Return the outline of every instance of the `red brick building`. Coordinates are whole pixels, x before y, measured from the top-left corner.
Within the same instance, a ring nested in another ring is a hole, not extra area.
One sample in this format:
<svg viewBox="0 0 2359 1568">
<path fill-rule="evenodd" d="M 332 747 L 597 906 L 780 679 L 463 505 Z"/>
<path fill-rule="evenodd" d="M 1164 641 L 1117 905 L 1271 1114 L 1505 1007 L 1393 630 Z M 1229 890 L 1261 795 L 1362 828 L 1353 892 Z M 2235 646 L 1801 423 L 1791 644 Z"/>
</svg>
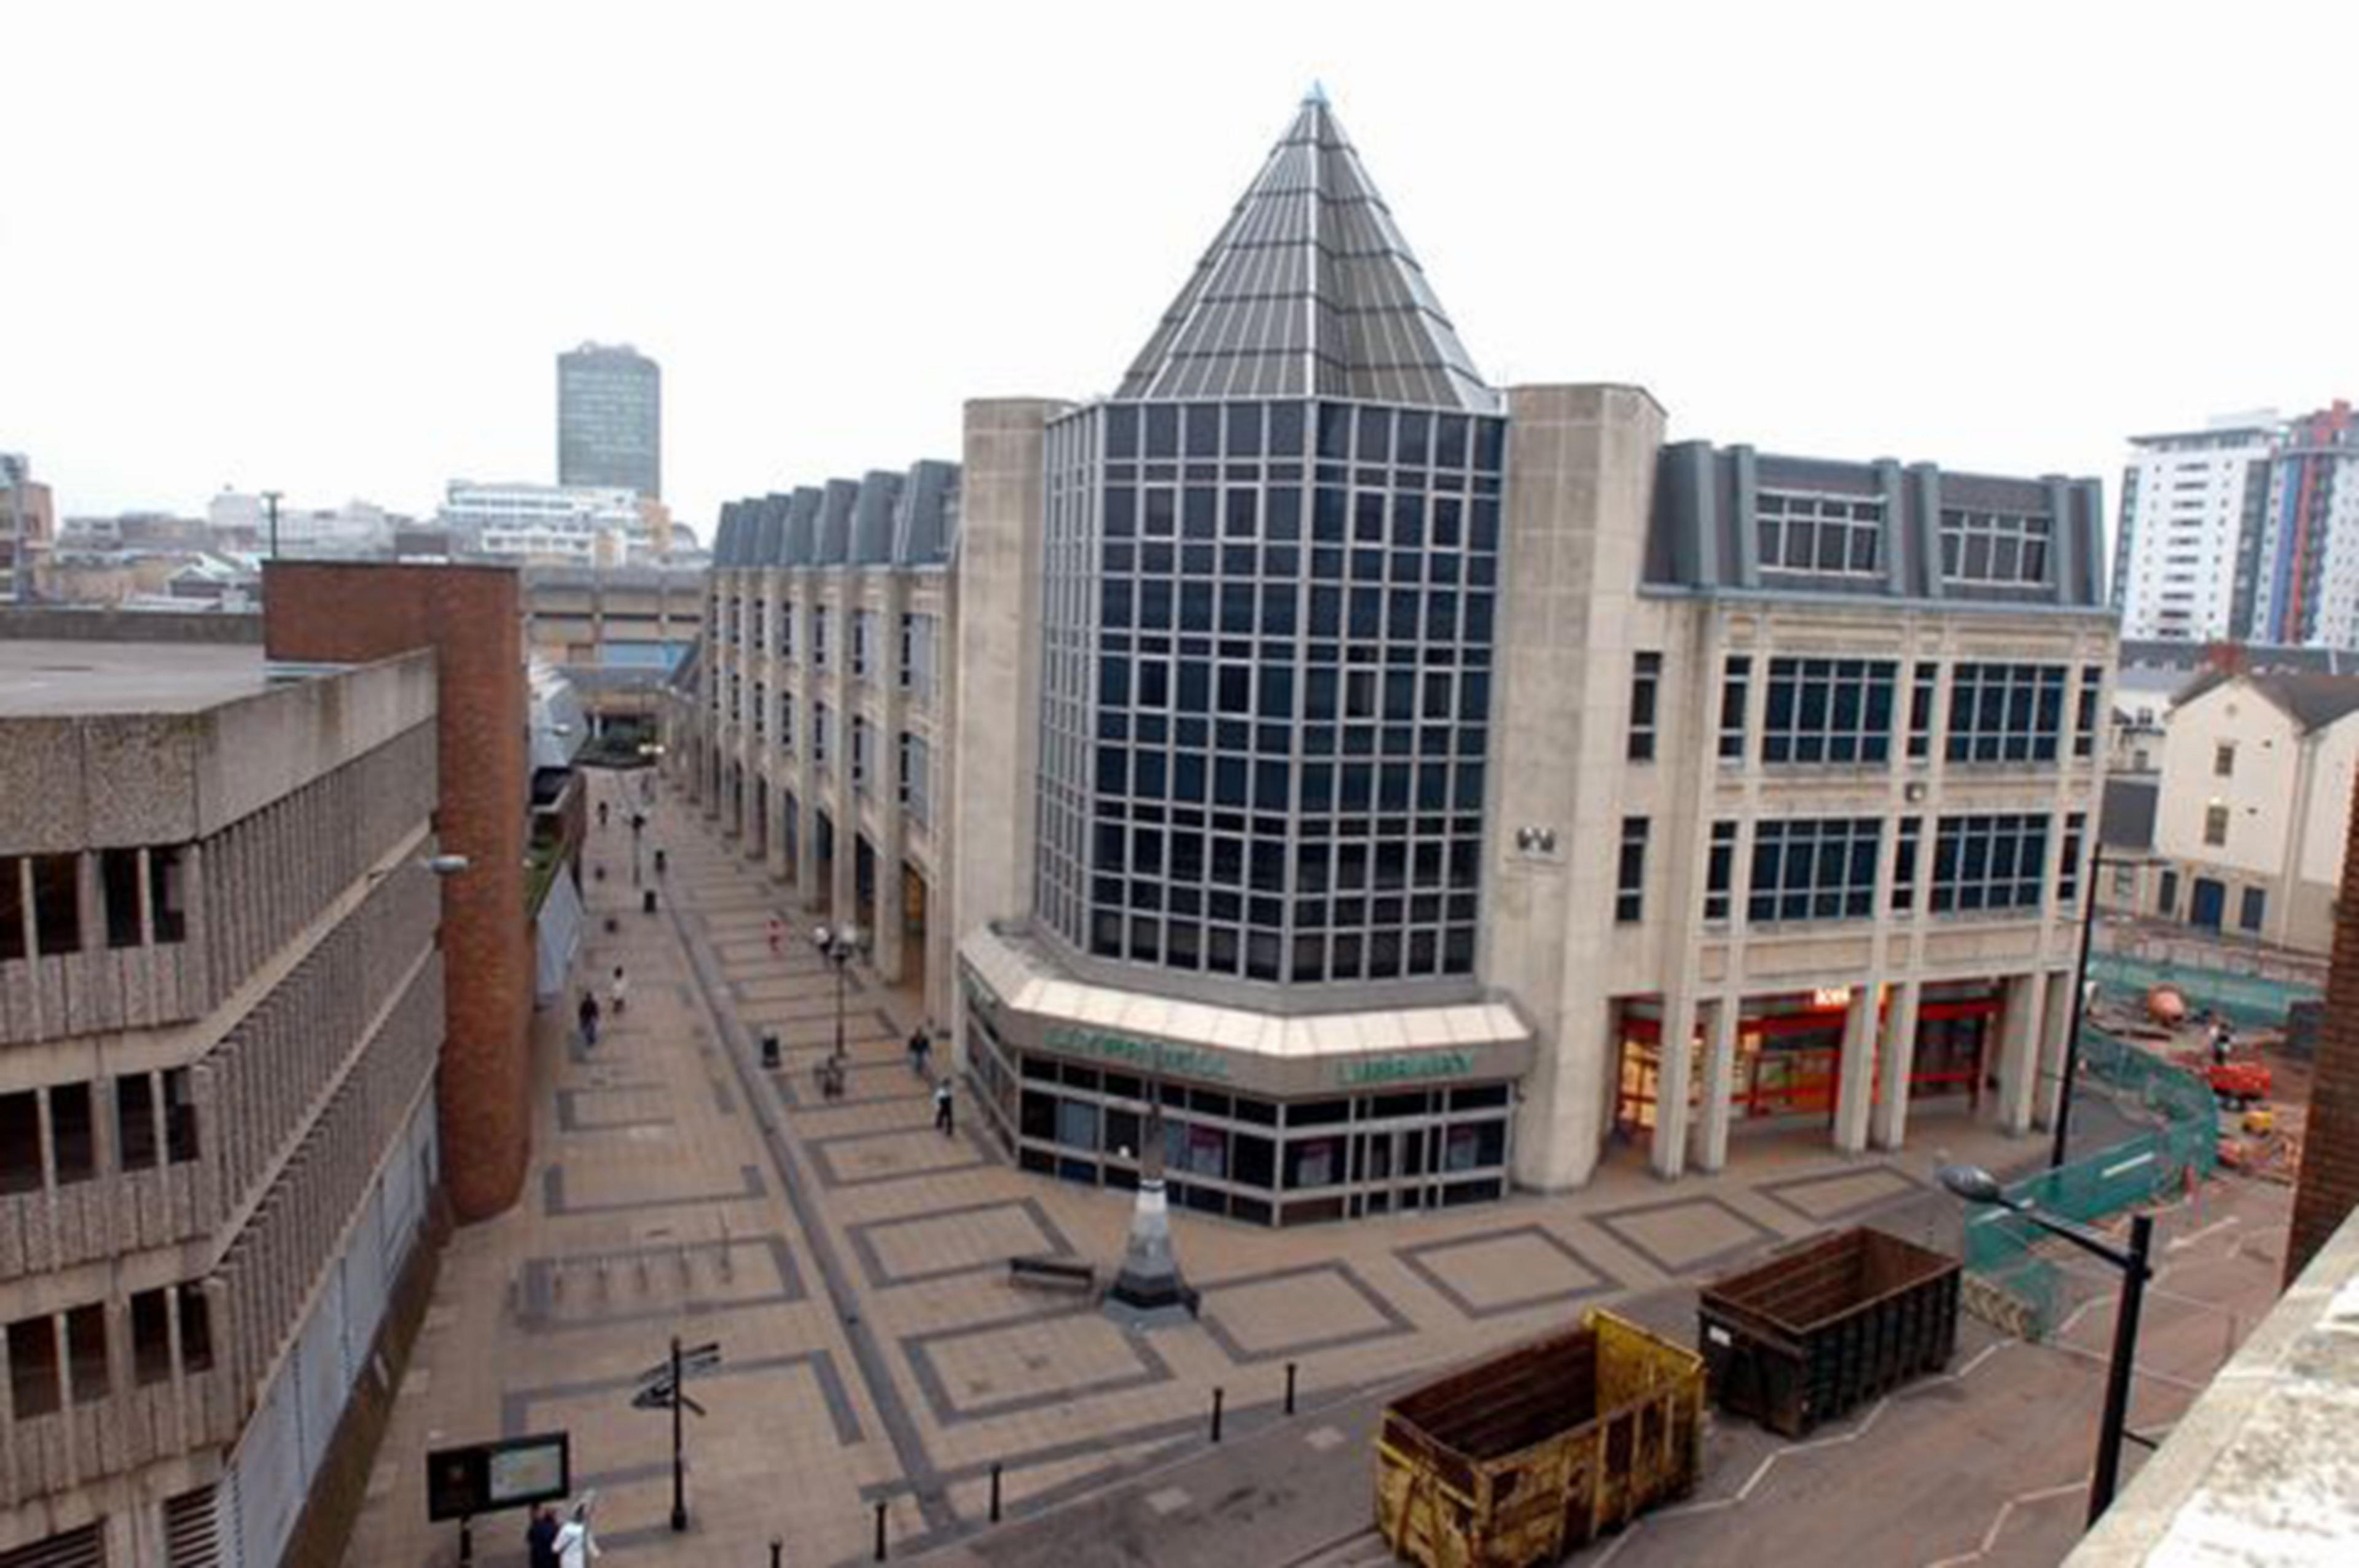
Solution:
<svg viewBox="0 0 2359 1568">
<path fill-rule="evenodd" d="M 438 1084 L 443 1176 L 456 1214 L 463 1221 L 488 1217 L 514 1203 L 530 1154 L 529 1038 L 534 956 L 524 881 L 529 791 L 526 674 L 519 578 L 513 567 L 277 561 L 265 570 L 266 653 L 278 662 L 359 663 L 431 647 L 438 660 L 440 789 L 435 825 L 442 850 L 468 857 L 471 870 L 444 882 L 441 943 L 447 972 L 447 1025 Z"/>
</svg>

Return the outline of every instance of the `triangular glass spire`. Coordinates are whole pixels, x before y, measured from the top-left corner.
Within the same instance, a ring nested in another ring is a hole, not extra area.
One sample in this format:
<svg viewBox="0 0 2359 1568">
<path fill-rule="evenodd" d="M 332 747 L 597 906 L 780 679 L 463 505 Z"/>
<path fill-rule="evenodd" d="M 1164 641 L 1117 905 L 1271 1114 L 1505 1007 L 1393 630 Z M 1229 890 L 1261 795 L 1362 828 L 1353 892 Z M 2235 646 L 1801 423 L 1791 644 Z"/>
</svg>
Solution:
<svg viewBox="0 0 2359 1568">
<path fill-rule="evenodd" d="M 1322 93 L 1314 89 L 1125 376 L 1117 395 L 1125 399 L 1333 396 L 1493 413 L 1502 406 L 1497 394 L 1484 383 Z"/>
</svg>

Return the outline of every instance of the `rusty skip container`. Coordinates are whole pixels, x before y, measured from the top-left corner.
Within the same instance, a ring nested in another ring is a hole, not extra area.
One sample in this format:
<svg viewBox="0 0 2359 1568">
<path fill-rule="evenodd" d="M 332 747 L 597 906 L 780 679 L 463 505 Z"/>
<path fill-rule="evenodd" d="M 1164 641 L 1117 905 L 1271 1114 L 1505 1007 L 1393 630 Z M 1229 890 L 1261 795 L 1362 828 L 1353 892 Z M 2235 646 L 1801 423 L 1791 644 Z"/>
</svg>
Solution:
<svg viewBox="0 0 2359 1568">
<path fill-rule="evenodd" d="M 1660 1501 L 1688 1494 L 1700 1475 L 1703 1384 L 1701 1360 L 1695 1353 L 1610 1314 L 1593 1311 L 1580 1325 L 1499 1354 L 1413 1390 L 1386 1410 L 1377 1444 L 1376 1508 L 1378 1529 L 1397 1556 L 1430 1568 L 1518 1568 L 1551 1563 Z"/>
<path fill-rule="evenodd" d="M 1725 1411 L 1752 1418 L 1788 1437 L 1796 1437 L 1920 1374 L 1945 1368 L 1957 1343 L 1961 1266 L 1958 1260 L 1872 1228 L 1856 1227 L 1791 1248 L 1761 1263 L 1708 1285 L 1700 1292 L 1700 1335 L 1712 1400 Z"/>
</svg>

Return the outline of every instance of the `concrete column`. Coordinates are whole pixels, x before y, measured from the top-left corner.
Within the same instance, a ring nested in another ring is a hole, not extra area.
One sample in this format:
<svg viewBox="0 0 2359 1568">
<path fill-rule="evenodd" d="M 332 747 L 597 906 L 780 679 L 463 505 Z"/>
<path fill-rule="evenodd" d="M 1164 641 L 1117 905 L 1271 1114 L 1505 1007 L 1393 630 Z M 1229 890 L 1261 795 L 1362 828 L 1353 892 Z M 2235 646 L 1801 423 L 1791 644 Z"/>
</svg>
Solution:
<svg viewBox="0 0 2359 1568">
<path fill-rule="evenodd" d="M 2064 1076 L 2067 1041 L 2070 1030 L 2073 971 L 2057 969 L 2047 976 L 2043 1012 L 2040 1020 L 2037 1085 L 2034 1094 L 2033 1120 L 2040 1128 L 2052 1130 L 2065 1085 Z"/>
<path fill-rule="evenodd" d="M 903 977 L 906 910 L 902 868 L 906 849 L 906 816 L 900 802 L 902 766 L 900 739 L 905 719 L 905 697 L 900 680 L 901 653 L 900 622 L 908 606 L 907 580 L 898 573 L 887 573 L 877 611 L 877 645 L 870 651 L 870 678 L 877 720 L 869 815 L 875 824 L 877 860 L 875 971 L 886 984 L 897 984 Z"/>
<path fill-rule="evenodd" d="M 1866 1150 L 1876 1062 L 1879 987 L 1874 984 L 1854 985 L 1846 1012 L 1842 1055 L 1839 1065 L 1833 1143 L 1838 1150 L 1854 1155 Z"/>
<path fill-rule="evenodd" d="M 1882 1076 L 1885 1088 L 1871 1115 L 1870 1141 L 1875 1148 L 1886 1151 L 1900 1150 L 1905 1138 L 1922 987 L 1919 981 L 1908 980 L 1895 984 L 1882 1040 Z"/>
<path fill-rule="evenodd" d="M 955 628 L 946 668 L 958 689 L 940 750 L 956 752 L 956 789 L 937 796 L 936 821 L 947 825 L 949 897 L 945 910 L 952 950 L 964 935 L 995 921 L 1030 914 L 1035 870 L 1041 654 L 1042 542 L 1045 536 L 1047 429 L 1067 406 L 1046 399 L 970 400 L 964 410 Z M 961 990 L 951 987 L 955 1050 L 963 1050 Z"/>
<path fill-rule="evenodd" d="M 772 881 L 784 881 L 788 876 L 787 846 L 788 838 L 787 792 L 783 785 L 766 783 L 764 788 L 764 808 L 769 819 L 766 869 Z"/>
<path fill-rule="evenodd" d="M 2014 976 L 2007 980 L 1999 1075 L 1999 1126 L 2010 1136 L 2031 1131 L 2037 1083 L 2037 1044 L 2047 979 L 2043 973 Z"/>
<path fill-rule="evenodd" d="M 1656 1121 L 1651 1141 L 1650 1165 L 1658 1176 L 1673 1180 L 1684 1173 L 1690 1119 L 1690 1095 L 1697 1006 L 1692 992 L 1679 991 L 1666 997 L 1663 1002 L 1656 1103 Z"/>
<path fill-rule="evenodd" d="M 1664 413 L 1642 390 L 1625 386 L 1524 386 L 1512 390 L 1490 762 L 1486 795 L 1485 898 L 1478 973 L 1484 984 L 1515 995 L 1533 1027 L 1538 1051 L 1517 1107 L 1513 1177 L 1523 1187 L 1551 1192 L 1582 1184 L 1596 1166 L 1609 1122 L 1616 1047 L 1611 995 L 1671 990 L 1659 976 L 1607 975 L 1614 945 L 1614 856 L 1596 850 L 1615 842 L 1623 805 L 1612 782 L 1622 776 L 1636 601 Z M 1553 834 L 1555 849 L 1517 848 L 1515 834 L 1527 827 Z"/>
<path fill-rule="evenodd" d="M 1708 1173 L 1723 1170 L 1726 1161 L 1732 1114 L 1733 1083 L 1741 998 L 1732 993 L 1714 1000 L 1709 1007 L 1702 1063 L 1702 1081 L 1695 1158 L 1698 1168 Z"/>
</svg>

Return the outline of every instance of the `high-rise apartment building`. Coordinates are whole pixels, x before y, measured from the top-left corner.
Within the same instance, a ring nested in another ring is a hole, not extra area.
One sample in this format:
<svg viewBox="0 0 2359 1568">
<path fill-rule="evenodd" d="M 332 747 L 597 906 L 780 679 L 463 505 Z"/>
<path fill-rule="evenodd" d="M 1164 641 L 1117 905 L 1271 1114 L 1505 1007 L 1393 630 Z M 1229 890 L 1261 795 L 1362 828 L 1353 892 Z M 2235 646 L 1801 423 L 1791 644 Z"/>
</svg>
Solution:
<svg viewBox="0 0 2359 1568">
<path fill-rule="evenodd" d="M 2125 638 L 2359 647 L 2359 433 L 2347 403 L 2289 421 L 2268 412 L 2223 417 L 2201 430 L 2133 438 L 2131 460 L 2125 469 L 2114 561 L 2114 597 L 2123 614 Z"/>
<path fill-rule="evenodd" d="M 1665 437 L 1664 411 L 1638 387 L 1486 384 L 1325 101 L 1307 102 L 1109 399 L 970 401 L 948 570 L 894 589 L 895 494 L 864 484 L 737 503 L 722 515 L 703 651 L 670 718 L 669 766 L 812 907 L 880 926 L 879 969 L 904 979 L 914 954 L 988 1133 L 1020 1168 L 1079 1183 L 1135 1185 L 1154 1104 L 1175 1204 L 1284 1226 L 1469 1203 L 1580 1184 L 1618 1145 L 1669 1175 L 1743 1159 L 1752 1131 L 1815 1124 L 1843 1150 L 1898 1147 L 1919 1119 L 1977 1118 L 2022 1132 L 2051 1115 L 2102 771 L 2112 650 L 2096 481 L 1947 473 L 1930 464 L 1802 459 Z M 881 901 L 923 854 L 923 918 Z M 889 705 L 916 670 L 935 698 Z"/>
<path fill-rule="evenodd" d="M 587 343 L 559 356 L 559 482 L 565 486 L 623 487 L 647 500 L 661 497 L 661 387 L 658 363 L 627 345 L 613 346 Z"/>
</svg>

